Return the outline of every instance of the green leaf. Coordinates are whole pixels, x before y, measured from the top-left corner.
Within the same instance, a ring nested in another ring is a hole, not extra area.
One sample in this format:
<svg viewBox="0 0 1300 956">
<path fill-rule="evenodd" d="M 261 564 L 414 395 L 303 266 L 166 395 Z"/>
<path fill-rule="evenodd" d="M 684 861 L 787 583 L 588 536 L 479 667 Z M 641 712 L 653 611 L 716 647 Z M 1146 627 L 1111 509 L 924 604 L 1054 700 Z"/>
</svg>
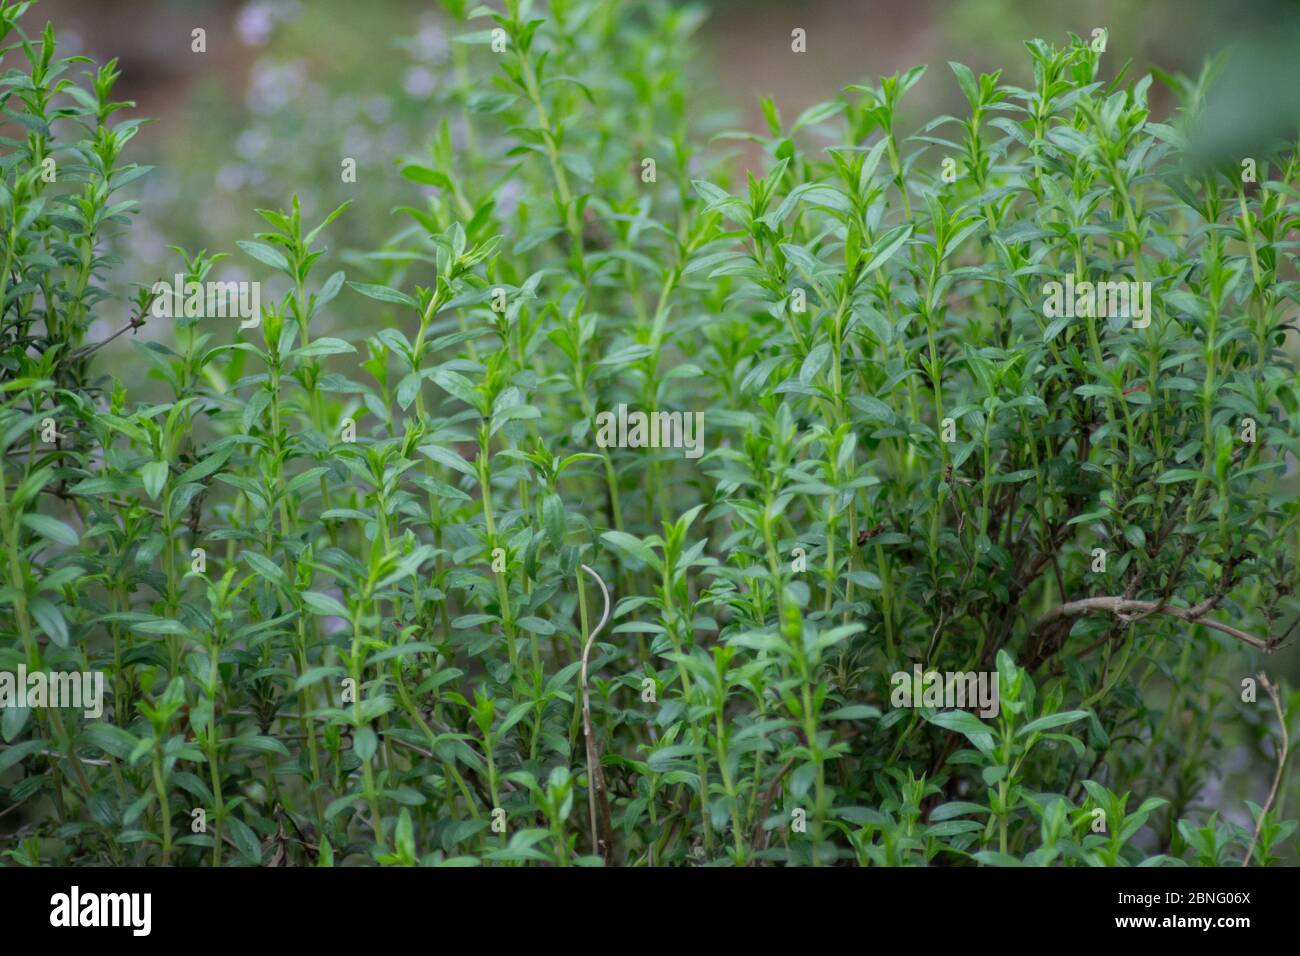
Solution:
<svg viewBox="0 0 1300 956">
<path fill-rule="evenodd" d="M 805 110 L 796 120 L 790 130 L 792 136 L 802 128 L 823 122 L 837 115 L 845 110 L 848 104 L 841 100 L 834 100 L 813 105 Z"/>
<path fill-rule="evenodd" d="M 140 741 L 127 731 L 105 721 L 88 721 L 80 735 L 80 739 L 104 752 L 121 760 L 129 760 L 131 754 Z"/>
<path fill-rule="evenodd" d="M 1163 473 L 1156 481 L 1159 484 L 1166 484 L 1184 481 L 1205 479 L 1207 477 L 1203 473 L 1192 469 L 1173 469 Z"/>
<path fill-rule="evenodd" d="M 252 865 L 260 865 L 262 861 L 262 851 L 261 842 L 254 831 L 245 822 L 234 815 L 230 815 L 225 819 L 224 824 L 246 862 Z"/>
<path fill-rule="evenodd" d="M 30 513 L 22 515 L 22 523 L 43 537 L 50 541 L 70 547 L 74 547 L 80 543 L 80 537 L 75 529 L 61 521 L 46 515 L 35 513 Z"/>
<path fill-rule="evenodd" d="M 549 542 L 553 548 L 559 549 L 563 544 L 566 533 L 566 515 L 562 499 L 557 495 L 552 494 L 547 496 L 543 503 L 542 511 L 544 524 Z"/>
<path fill-rule="evenodd" d="M 433 169 L 412 163 L 403 166 L 400 171 L 402 176 L 410 181 L 425 185 L 435 186 L 450 191 L 453 187 L 450 179 L 443 173 Z"/>
<path fill-rule="evenodd" d="M 970 105 L 973 107 L 979 103 L 979 89 L 978 82 L 969 68 L 957 62 L 949 61 L 949 65 L 956 76 L 960 89 Z"/>
<path fill-rule="evenodd" d="M 435 445 L 420 446 L 419 451 L 431 459 L 470 477 L 477 479 L 478 475 L 473 465 L 468 462 L 453 450 Z"/>
<path fill-rule="evenodd" d="M 304 603 L 315 615 L 339 617 L 350 621 L 350 616 L 346 607 L 335 598 L 324 593 L 313 591 L 305 591 L 300 594 Z"/>
<path fill-rule="evenodd" d="M 364 762 L 369 761 L 377 751 L 378 745 L 378 739 L 376 734 L 368 725 L 357 730 L 354 736 L 353 747 L 357 757 Z"/>
<path fill-rule="evenodd" d="M 32 614 L 42 629 L 56 645 L 65 648 L 69 646 L 69 634 L 62 610 L 44 597 L 37 597 L 31 601 L 30 608 Z"/>
<path fill-rule="evenodd" d="M 169 474 L 169 466 L 167 462 L 159 461 L 149 463 L 142 467 L 140 474 L 144 489 L 151 499 L 157 500 L 163 489 Z"/>
<path fill-rule="evenodd" d="M 984 815 L 991 812 L 990 808 L 981 804 L 959 801 L 953 801 L 941 804 L 934 808 L 929 817 L 929 822 L 939 822 L 970 814 Z"/>
<path fill-rule="evenodd" d="M 823 715 L 823 719 L 834 720 L 854 720 L 878 718 L 882 715 L 878 708 L 868 705 L 851 705 L 839 708 Z"/>
<path fill-rule="evenodd" d="M 616 531 L 607 531 L 601 535 L 602 540 L 619 552 L 632 559 L 635 565 L 647 565 L 657 569 L 662 566 L 649 545 L 627 533 Z"/>
<path fill-rule="evenodd" d="M 199 481 L 216 472 L 223 465 L 233 452 L 233 446 L 229 446 L 221 450 L 207 456 L 201 462 L 186 470 L 176 481 L 177 486 Z"/>
<path fill-rule="evenodd" d="M 862 570 L 856 570 L 847 573 L 845 577 L 856 585 L 864 588 L 868 590 L 882 590 L 882 582 L 878 575 L 873 572 Z"/>
<path fill-rule="evenodd" d="M 535 616 L 527 616 L 518 620 L 518 625 L 525 630 L 543 636 L 548 636 L 556 632 L 555 626 L 550 622 Z"/>
<path fill-rule="evenodd" d="M 418 310 L 420 305 L 415 299 L 399 291 L 384 286 L 371 284 L 348 281 L 347 285 L 356 291 L 372 299 L 409 306 Z"/>
<path fill-rule="evenodd" d="M 251 566 L 257 574 L 279 587 L 289 590 L 290 586 L 289 580 L 282 569 L 269 559 L 259 553 L 252 551 L 245 551 L 242 555 L 243 559 Z"/>
<path fill-rule="evenodd" d="M 494 434 L 505 424 L 510 421 L 532 420 L 539 419 L 542 415 L 536 407 L 529 405 L 515 405 L 509 407 L 496 410 L 492 413 L 492 425 L 489 434 Z"/>
<path fill-rule="evenodd" d="M 318 310 L 336 298 L 345 281 L 345 273 L 340 270 L 332 274 L 326 281 L 316 295 L 315 308 Z"/>
<path fill-rule="evenodd" d="M 885 234 L 877 243 L 862 270 L 865 273 L 870 273 L 880 268 L 887 262 L 900 250 L 912 234 L 912 225 L 906 224 L 895 227 Z"/>
<path fill-rule="evenodd" d="M 17 738 L 32 715 L 32 709 L 24 706 L 7 706 L 0 709 L 0 735 L 7 744 Z M 0 751 L 1 754 L 9 751 Z"/>
<path fill-rule="evenodd" d="M 831 353 L 831 345 L 826 341 L 813 348 L 805 359 L 801 367 L 799 375 L 800 382 L 805 385 L 812 383 L 820 371 L 830 359 Z"/>
<path fill-rule="evenodd" d="M 262 243 L 241 240 L 237 240 L 236 244 L 249 255 L 255 259 L 281 272 L 288 274 L 292 271 L 287 260 L 281 253 Z"/>
<path fill-rule="evenodd" d="M 952 710 L 926 713 L 930 708 L 923 708 L 921 712 L 924 719 L 942 728 L 965 735 L 981 752 L 987 753 L 992 750 L 993 737 L 991 728 L 973 715 L 965 711 Z"/>
<path fill-rule="evenodd" d="M 41 750 L 45 745 L 44 740 L 28 740 L 9 747 L 0 751 L 0 774 L 4 773 L 23 759 Z"/>
<path fill-rule="evenodd" d="M 699 196 L 709 205 L 715 205 L 733 199 L 725 190 L 705 180 L 693 180 L 692 185 Z"/>
<path fill-rule="evenodd" d="M 263 753 L 273 753 L 287 758 L 291 756 L 290 751 L 282 742 L 275 738 L 253 734 L 246 734 L 231 739 L 227 742 L 230 747 L 239 747 Z"/>
<path fill-rule="evenodd" d="M 349 343 L 339 338 L 320 338 L 297 350 L 293 353 L 295 357 L 301 358 L 350 353 L 355 353 L 357 349 Z"/>
<path fill-rule="evenodd" d="M 1084 710 L 1072 710 L 1040 717 L 1026 724 L 1018 730 L 1016 736 L 1021 737 L 1031 734 L 1048 730 L 1089 717 L 1089 712 Z"/>
<path fill-rule="evenodd" d="M 483 405 L 481 397 L 469 379 L 452 370 L 445 368 L 439 368 L 430 373 L 429 378 L 446 391 L 472 408 L 482 413 Z"/>
</svg>

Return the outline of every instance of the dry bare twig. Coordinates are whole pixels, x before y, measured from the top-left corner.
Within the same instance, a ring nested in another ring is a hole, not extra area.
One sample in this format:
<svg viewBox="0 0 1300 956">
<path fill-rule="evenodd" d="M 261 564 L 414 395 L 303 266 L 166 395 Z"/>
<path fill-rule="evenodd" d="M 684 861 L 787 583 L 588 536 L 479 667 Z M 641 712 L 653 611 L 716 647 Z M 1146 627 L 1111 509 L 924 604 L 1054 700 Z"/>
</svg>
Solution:
<svg viewBox="0 0 1300 956">
<path fill-rule="evenodd" d="M 606 786 L 601 767 L 599 751 L 593 730 L 589 703 L 588 666 L 589 654 L 596 638 L 607 622 L 610 611 L 610 595 L 603 579 L 589 566 L 582 564 L 582 569 L 595 579 L 599 585 L 604 599 L 604 610 L 601 620 L 589 635 L 583 649 L 581 663 L 582 715 L 588 773 L 588 788 L 591 835 L 593 847 L 608 863 L 613 849 L 613 835 Z"/>
<path fill-rule="evenodd" d="M 1063 604 L 1044 615 L 1033 628 L 1036 632 L 1058 620 L 1094 613 L 1110 613 L 1127 622 L 1156 613 L 1160 613 L 1226 633 L 1268 654 L 1273 653 L 1275 642 L 1261 639 L 1227 624 L 1201 616 L 1208 611 L 1207 602 L 1190 609 L 1149 601 L 1132 599 L 1118 596 L 1108 596 L 1082 599 Z"/>
<path fill-rule="evenodd" d="M 1279 722 L 1280 738 L 1277 767 L 1269 794 L 1259 813 L 1256 823 L 1255 830 L 1242 865 L 1244 867 L 1249 865 L 1260 834 L 1264 819 L 1277 795 L 1283 775 L 1288 753 L 1288 729 L 1278 687 L 1270 681 L 1262 671 L 1258 676 L 1259 682 L 1270 696 Z"/>
</svg>

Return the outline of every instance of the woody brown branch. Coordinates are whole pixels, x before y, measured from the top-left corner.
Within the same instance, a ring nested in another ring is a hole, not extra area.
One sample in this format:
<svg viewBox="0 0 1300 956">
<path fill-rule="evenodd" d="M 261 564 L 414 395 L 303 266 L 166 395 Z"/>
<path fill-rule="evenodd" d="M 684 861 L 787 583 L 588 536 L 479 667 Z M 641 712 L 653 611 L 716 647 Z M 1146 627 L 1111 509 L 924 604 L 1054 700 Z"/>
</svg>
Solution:
<svg viewBox="0 0 1300 956">
<path fill-rule="evenodd" d="M 1095 613 L 1111 613 L 1122 619 L 1132 620 L 1158 613 L 1172 616 L 1193 624 L 1198 624 L 1227 634 L 1268 654 L 1272 652 L 1275 646 L 1273 642 L 1261 639 L 1230 625 L 1203 616 L 1217 603 L 1217 599 L 1207 600 L 1193 608 L 1183 608 L 1151 601 L 1139 600 L 1115 596 L 1082 599 L 1063 604 L 1044 615 L 1032 629 L 1037 632 L 1057 621 Z"/>
</svg>

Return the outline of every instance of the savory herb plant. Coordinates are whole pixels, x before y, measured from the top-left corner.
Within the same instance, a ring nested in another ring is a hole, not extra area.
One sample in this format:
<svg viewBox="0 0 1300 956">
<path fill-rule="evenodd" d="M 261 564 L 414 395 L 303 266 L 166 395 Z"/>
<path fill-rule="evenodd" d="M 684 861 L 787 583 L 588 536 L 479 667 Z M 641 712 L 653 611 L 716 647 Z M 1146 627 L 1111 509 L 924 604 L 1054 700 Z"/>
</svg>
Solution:
<svg viewBox="0 0 1300 956">
<path fill-rule="evenodd" d="M 181 251 L 152 275 L 124 275 L 112 251 L 132 216 L 130 144 L 142 121 L 112 95 L 119 69 L 59 55 L 53 28 L 29 34 L 30 3 L 0 0 L 0 437 L 0 672 L 28 675 L 0 710 L 0 854 L 13 864 L 1161 865 L 1273 864 L 1297 855 L 1285 751 L 1295 699 L 1263 673 L 1297 618 L 1297 373 L 1293 356 L 1299 173 L 1294 142 L 1203 170 L 1182 159 L 1214 72 L 1169 81 L 1181 105 L 1167 118 L 1151 114 L 1151 79 L 1103 70 L 1107 35 L 1027 44 L 1027 69 L 978 75 L 958 63 L 856 85 L 790 120 L 766 100 L 761 132 L 719 130 L 700 108 L 691 37 L 703 14 L 680 4 L 509 0 L 496 9 L 443 0 L 455 33 L 456 109 L 430 123 L 427 152 L 340 177 L 337 209 L 305 218 L 321 197 L 248 214 L 250 238 L 221 254 Z M 366 205 L 366 182 L 411 181 L 382 249 L 348 247 L 348 204 Z M 214 282 L 226 258 L 259 285 L 256 322 L 214 315 L 189 284 Z M 30 675 L 103 674 L 102 715 L 33 698 Z M 904 113 L 906 93 L 944 73 L 969 109 L 916 126 Z M 929 674 L 991 676 L 997 700 L 953 706 Z M 1250 763 L 1247 798 L 1201 803 L 1232 753 Z M 701 456 L 684 455 L 682 431 L 695 421 Z M 737 175 L 731 140 L 749 150 L 751 172 Z"/>
</svg>

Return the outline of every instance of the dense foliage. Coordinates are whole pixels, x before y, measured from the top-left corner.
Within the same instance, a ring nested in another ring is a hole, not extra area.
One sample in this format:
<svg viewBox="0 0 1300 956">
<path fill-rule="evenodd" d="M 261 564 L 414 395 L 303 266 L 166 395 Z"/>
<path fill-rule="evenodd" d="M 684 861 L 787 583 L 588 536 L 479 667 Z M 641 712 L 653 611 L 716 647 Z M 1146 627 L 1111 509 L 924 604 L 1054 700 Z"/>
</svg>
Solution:
<svg viewBox="0 0 1300 956">
<path fill-rule="evenodd" d="M 1161 123 L 1148 110 L 1150 79 L 1103 78 L 1101 39 L 1030 43 L 1026 87 L 950 65 L 970 112 L 903 133 L 899 105 L 924 68 L 849 89 L 789 122 L 765 101 L 766 131 L 709 133 L 697 120 L 690 39 L 699 11 L 663 3 L 506 1 L 504 13 L 445 2 L 464 45 L 460 119 L 435 128 L 427 155 L 396 159 L 411 187 L 390 243 L 328 268 L 347 235 L 347 207 L 305 222 L 296 197 L 233 253 L 262 283 L 261 320 L 155 316 L 154 279 L 204 281 L 222 256 L 186 253 L 151 277 L 114 274 L 113 241 L 131 222 L 127 185 L 147 171 L 123 158 L 139 126 L 113 98 L 115 63 L 87 71 L 17 24 L 29 4 L 0 0 L 2 221 L 0 670 L 104 672 L 105 714 L 11 706 L 0 712 L 0 847 L 15 863 L 991 864 L 1273 863 L 1296 853 L 1284 774 L 1268 789 L 1286 732 L 1287 697 L 1266 678 L 1244 693 L 1296 617 L 1297 501 L 1286 455 L 1296 455 L 1297 375 L 1284 347 L 1298 288 L 1291 232 L 1300 217 L 1295 144 L 1219 170 L 1187 168 L 1179 157 L 1210 80 L 1172 80 L 1183 107 Z M 893 675 L 914 669 L 997 673 L 1000 710 L 896 706 Z M 629 410 L 702 414 L 702 455 L 598 442 L 598 415 Z M 1151 283 L 1149 325 L 1126 315 L 1049 315 L 1044 288 L 1067 280 Z M 1196 806 L 1230 750 L 1258 756 L 1245 825 Z M 739 140 L 764 173 L 731 183 L 726 141 Z M 366 204 L 366 179 L 396 174 L 369 166 L 339 190 Z"/>
</svg>

